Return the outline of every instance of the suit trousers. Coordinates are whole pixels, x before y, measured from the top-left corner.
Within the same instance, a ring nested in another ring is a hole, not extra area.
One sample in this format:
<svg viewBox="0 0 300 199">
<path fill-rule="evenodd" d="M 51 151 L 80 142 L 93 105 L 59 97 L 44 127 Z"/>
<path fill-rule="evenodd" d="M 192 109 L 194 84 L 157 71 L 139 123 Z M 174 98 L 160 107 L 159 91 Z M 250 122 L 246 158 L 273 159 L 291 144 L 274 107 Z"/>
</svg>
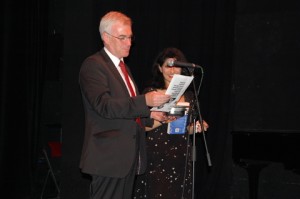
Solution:
<svg viewBox="0 0 300 199">
<path fill-rule="evenodd" d="M 136 160 L 135 162 L 127 176 L 123 178 L 119 178 L 105 177 L 96 175 L 92 175 L 92 181 L 90 187 L 90 199 L 132 199 L 132 195 L 134 183 L 136 172 Z"/>
</svg>

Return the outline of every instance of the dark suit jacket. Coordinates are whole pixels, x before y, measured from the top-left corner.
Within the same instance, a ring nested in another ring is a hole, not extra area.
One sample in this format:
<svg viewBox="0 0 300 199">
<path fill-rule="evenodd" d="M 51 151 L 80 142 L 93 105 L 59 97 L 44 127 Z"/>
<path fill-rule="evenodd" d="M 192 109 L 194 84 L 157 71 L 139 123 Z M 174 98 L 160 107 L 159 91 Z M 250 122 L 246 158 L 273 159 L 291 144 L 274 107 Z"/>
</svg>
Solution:
<svg viewBox="0 0 300 199">
<path fill-rule="evenodd" d="M 87 58 L 83 63 L 80 70 L 79 80 L 85 113 L 85 133 L 80 165 L 82 172 L 94 175 L 98 175 L 110 177 L 123 177 L 127 175 L 137 157 L 137 149 L 139 146 L 142 159 L 141 163 L 142 169 L 142 173 L 145 169 L 145 131 L 135 121 L 136 117 L 144 118 L 149 117 L 150 113 L 149 109 L 146 104 L 144 95 L 138 95 L 138 90 L 136 86 L 137 96 L 131 98 L 122 78 L 111 60 L 104 50 L 102 50 Z M 127 68 L 132 80 L 133 79 L 128 66 Z M 145 125 L 146 120 L 142 119 L 143 124 Z"/>
</svg>

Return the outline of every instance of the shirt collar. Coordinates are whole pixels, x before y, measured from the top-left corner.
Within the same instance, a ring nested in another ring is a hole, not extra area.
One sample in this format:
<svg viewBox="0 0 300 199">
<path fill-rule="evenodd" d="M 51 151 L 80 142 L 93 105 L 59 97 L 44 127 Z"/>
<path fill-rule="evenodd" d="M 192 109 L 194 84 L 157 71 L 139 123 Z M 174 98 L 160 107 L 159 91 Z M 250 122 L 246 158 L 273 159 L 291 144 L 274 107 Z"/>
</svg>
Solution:
<svg viewBox="0 0 300 199">
<path fill-rule="evenodd" d="M 123 62 L 123 58 L 121 59 L 120 59 L 112 54 L 112 52 L 111 54 L 105 46 L 104 48 L 105 52 L 106 52 L 116 67 L 119 66 L 120 61 L 122 60 Z"/>
</svg>

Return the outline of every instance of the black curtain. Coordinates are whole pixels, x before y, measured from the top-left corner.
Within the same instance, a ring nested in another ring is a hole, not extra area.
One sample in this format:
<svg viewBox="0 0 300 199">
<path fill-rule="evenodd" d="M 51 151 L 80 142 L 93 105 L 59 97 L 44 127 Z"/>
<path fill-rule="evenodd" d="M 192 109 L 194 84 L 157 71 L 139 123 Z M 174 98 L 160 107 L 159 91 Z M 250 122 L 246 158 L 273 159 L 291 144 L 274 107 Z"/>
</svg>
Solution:
<svg viewBox="0 0 300 199">
<path fill-rule="evenodd" d="M 46 2 L 35 0 L 30 1 L 1 1 L 1 12 L 1 95 L 1 113 L 0 126 L 1 130 L 0 139 L 1 146 L 0 155 L 0 163 L 1 169 L 0 185 L 7 198 L 31 198 L 34 191 L 34 173 L 37 157 L 37 149 L 39 141 L 39 121 L 45 61 L 45 55 L 47 27 L 47 6 Z"/>
<path fill-rule="evenodd" d="M 199 98 L 203 118 L 209 123 L 210 127 L 206 137 L 212 163 L 212 167 L 208 169 L 202 136 L 197 136 L 197 152 L 195 193 L 197 198 L 230 198 L 231 168 L 231 140 L 228 123 L 233 40 L 234 36 L 234 10 L 235 2 L 231 0 L 196 0 L 160 1 L 129 1 L 89 0 L 84 1 L 74 0 L 66 0 L 64 11 L 65 18 L 55 23 L 62 24 L 64 33 L 62 107 L 63 117 L 61 121 L 63 138 L 63 160 L 61 166 L 61 182 L 62 198 L 88 198 L 88 181 L 81 174 L 78 168 L 83 135 L 84 118 L 78 84 L 78 72 L 83 59 L 101 48 L 101 43 L 98 31 L 98 25 L 100 17 L 110 10 L 119 10 L 129 15 L 134 20 L 133 29 L 136 39 L 130 56 L 127 61 L 141 90 L 144 88 L 150 76 L 152 62 L 157 53 L 164 48 L 171 46 L 180 48 L 186 55 L 189 61 L 203 66 L 204 70 L 203 84 Z M 0 140 L 1 146 L 0 158 L 1 172 L 1 185 L 6 191 L 10 198 L 32 198 L 41 191 L 35 184 L 35 176 L 41 141 L 41 116 L 45 79 L 47 75 L 46 67 L 49 63 L 49 22 L 52 16 L 48 12 L 49 1 L 32 0 L 28 2 L 2 1 L 1 11 L 2 15 L 1 20 L 4 28 L 1 32 L 1 59 L 3 67 L 1 67 L 1 130 Z M 198 73 L 196 78 L 201 77 Z"/>
</svg>

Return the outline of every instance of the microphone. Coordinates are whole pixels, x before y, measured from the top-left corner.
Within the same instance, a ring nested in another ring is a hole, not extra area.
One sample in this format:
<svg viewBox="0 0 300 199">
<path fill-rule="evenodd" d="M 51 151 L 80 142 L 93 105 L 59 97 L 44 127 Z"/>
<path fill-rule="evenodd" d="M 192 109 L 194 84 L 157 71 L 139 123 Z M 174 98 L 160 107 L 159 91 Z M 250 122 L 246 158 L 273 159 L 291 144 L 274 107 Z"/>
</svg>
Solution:
<svg viewBox="0 0 300 199">
<path fill-rule="evenodd" d="M 182 61 L 170 60 L 167 62 L 167 65 L 173 67 L 171 66 L 182 67 L 194 68 L 198 68 L 202 69 L 202 67 L 193 63 L 181 62 Z"/>
</svg>

